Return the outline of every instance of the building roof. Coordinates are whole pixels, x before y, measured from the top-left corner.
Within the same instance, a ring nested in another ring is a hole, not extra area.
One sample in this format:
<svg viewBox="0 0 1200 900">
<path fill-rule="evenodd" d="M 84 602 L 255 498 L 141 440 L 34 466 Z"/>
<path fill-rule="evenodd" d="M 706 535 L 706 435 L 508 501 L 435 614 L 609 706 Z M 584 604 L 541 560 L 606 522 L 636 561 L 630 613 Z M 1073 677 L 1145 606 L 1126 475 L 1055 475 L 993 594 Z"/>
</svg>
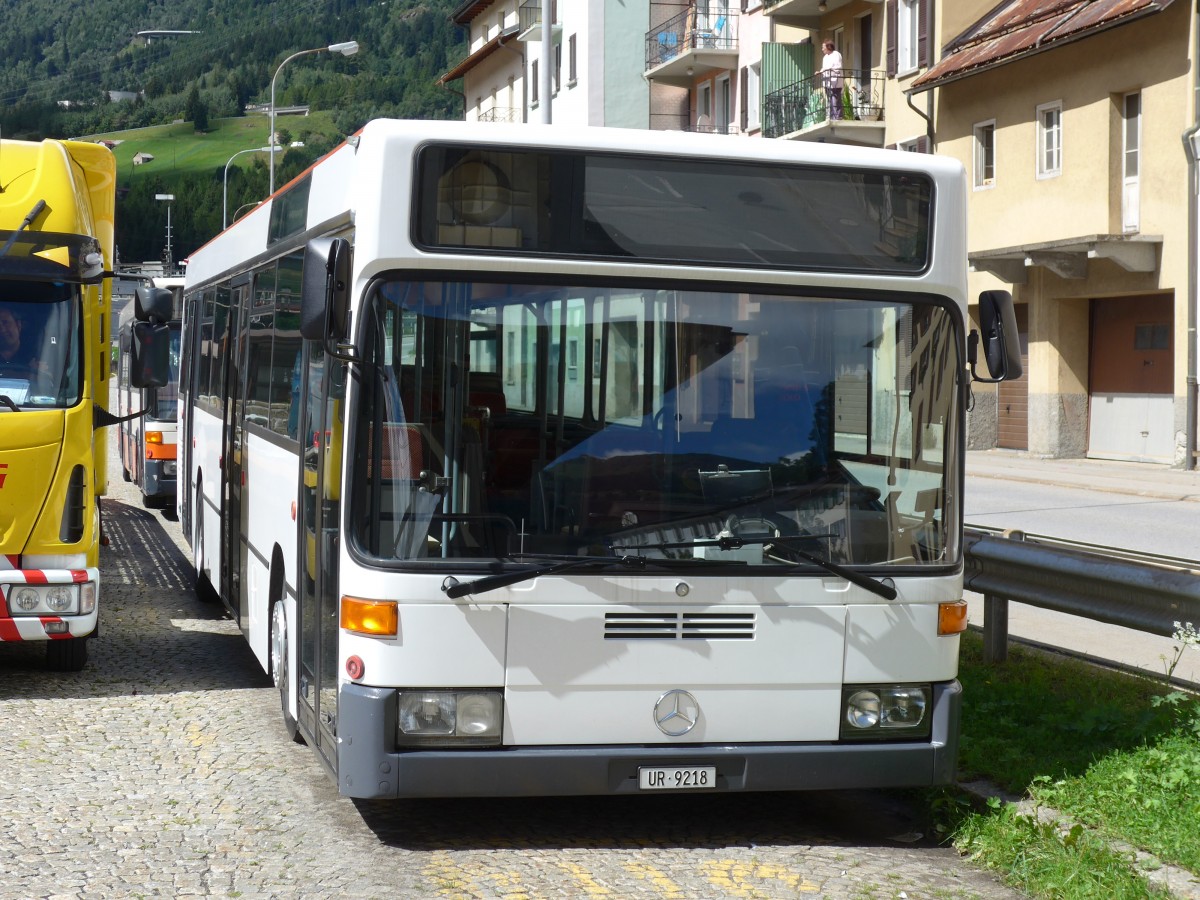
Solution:
<svg viewBox="0 0 1200 900">
<path fill-rule="evenodd" d="M 438 78 L 434 83 L 442 85 L 462 77 L 474 68 L 503 45 L 510 42 L 516 35 L 518 30 L 515 26 L 511 26 L 487 41 L 456 66 Z"/>
<path fill-rule="evenodd" d="M 461 26 L 469 25 L 472 20 L 492 4 L 494 0 L 465 0 L 454 9 L 451 15 L 452 21 Z"/>
<path fill-rule="evenodd" d="M 1171 5 L 1174 0 L 1006 0 L 948 44 L 943 58 L 915 80 L 906 92 L 917 93 L 1069 43 L 1159 12 Z"/>
</svg>

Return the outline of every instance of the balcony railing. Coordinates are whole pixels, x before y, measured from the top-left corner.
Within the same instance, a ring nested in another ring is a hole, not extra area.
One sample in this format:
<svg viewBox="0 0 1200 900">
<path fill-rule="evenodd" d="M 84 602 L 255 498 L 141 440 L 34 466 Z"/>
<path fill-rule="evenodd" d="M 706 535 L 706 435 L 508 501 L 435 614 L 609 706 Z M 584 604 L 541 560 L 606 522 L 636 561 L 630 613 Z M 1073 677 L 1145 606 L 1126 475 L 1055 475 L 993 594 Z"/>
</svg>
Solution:
<svg viewBox="0 0 1200 900">
<path fill-rule="evenodd" d="M 519 30 L 522 34 L 532 28 L 541 24 L 542 5 L 541 0 L 524 0 L 518 8 L 519 24 Z M 551 10 L 552 24 L 559 24 L 557 0 L 553 0 Z"/>
<path fill-rule="evenodd" d="M 517 123 L 522 122 L 522 112 L 520 108 L 498 107 L 493 107 L 489 109 L 481 111 L 478 115 L 477 120 L 483 122 L 494 122 Z"/>
<path fill-rule="evenodd" d="M 720 124 L 710 124 L 690 123 L 684 127 L 684 131 L 698 133 L 735 135 L 742 133 L 740 129 L 737 125 L 732 123 Z"/>
<path fill-rule="evenodd" d="M 781 137 L 830 120 L 853 121 L 883 121 L 883 91 L 886 81 L 882 74 L 869 70 L 842 69 L 840 73 L 843 86 L 840 95 L 840 109 L 835 108 L 831 117 L 825 79 L 832 76 L 828 73 L 819 73 L 766 94 L 763 101 L 763 136 L 768 137 Z"/>
<path fill-rule="evenodd" d="M 690 50 L 717 50 L 727 52 L 736 52 L 738 48 L 738 11 L 724 8 L 702 6 L 690 8 L 668 20 L 659 27 L 646 33 L 646 70 L 651 69 Z"/>
</svg>

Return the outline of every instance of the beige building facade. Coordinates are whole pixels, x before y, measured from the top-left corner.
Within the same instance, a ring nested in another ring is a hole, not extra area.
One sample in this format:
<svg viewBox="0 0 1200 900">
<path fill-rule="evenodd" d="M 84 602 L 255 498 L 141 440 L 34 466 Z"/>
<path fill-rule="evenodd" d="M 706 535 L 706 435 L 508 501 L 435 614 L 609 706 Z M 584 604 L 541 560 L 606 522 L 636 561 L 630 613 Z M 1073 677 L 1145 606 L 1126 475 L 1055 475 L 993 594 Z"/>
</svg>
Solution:
<svg viewBox="0 0 1200 900">
<path fill-rule="evenodd" d="M 967 436 L 971 449 L 1004 448 L 1055 457 L 1093 457 L 1196 466 L 1196 177 L 1192 136 L 1197 132 L 1197 10 L 1182 0 L 732 0 L 652 0 L 644 6 L 624 5 L 625 18 L 579 31 L 603 36 L 602 45 L 645 50 L 605 59 L 581 96 L 589 109 L 606 107 L 618 78 L 633 73 L 646 86 L 635 104 L 621 104 L 622 116 L 571 115 L 573 121 L 741 134 L 753 138 L 803 140 L 945 154 L 961 160 L 968 178 L 970 296 L 991 288 L 1011 291 L 1016 300 L 1026 374 L 1011 383 L 975 386 Z M 510 120 L 537 121 L 531 116 L 532 64 L 515 61 L 510 40 L 536 55 L 525 21 L 541 0 L 463 3 L 456 20 L 472 31 L 472 55 L 442 81 L 462 77 L 468 118 L 494 118 L 512 102 L 524 108 Z M 833 117 L 821 80 L 821 42 L 833 40 L 843 59 L 846 107 Z M 556 45 L 569 48 L 578 27 L 568 22 Z M 491 66 L 511 66 L 503 77 Z"/>
<path fill-rule="evenodd" d="M 1195 439 L 1189 419 L 1190 323 L 1195 312 L 1190 271 L 1194 239 L 1191 168 L 1185 133 L 1194 122 L 1194 15 L 1188 3 L 1164 2 L 1037 3 L 1019 0 L 1003 5 L 954 3 L 956 15 L 974 5 L 981 18 L 945 22 L 961 32 L 941 35 L 944 51 L 939 62 L 907 87 L 911 97 L 932 94 L 937 152 L 957 157 L 968 171 L 971 296 L 991 287 L 1011 290 L 1017 303 L 1028 369 L 1020 382 L 976 390 L 969 430 L 971 447 L 1007 447 L 1047 456 L 1091 457 L 1184 464 Z"/>
</svg>

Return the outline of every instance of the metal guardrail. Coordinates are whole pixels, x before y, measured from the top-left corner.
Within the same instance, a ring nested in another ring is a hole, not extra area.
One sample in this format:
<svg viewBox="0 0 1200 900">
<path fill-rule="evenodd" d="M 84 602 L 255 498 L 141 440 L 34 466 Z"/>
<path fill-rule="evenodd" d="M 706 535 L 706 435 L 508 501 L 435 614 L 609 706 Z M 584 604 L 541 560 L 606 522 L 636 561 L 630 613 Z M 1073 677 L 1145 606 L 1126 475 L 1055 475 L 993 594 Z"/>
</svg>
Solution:
<svg viewBox="0 0 1200 900">
<path fill-rule="evenodd" d="M 1177 622 L 1200 623 L 1200 561 L 1167 557 L 1031 534 L 967 525 L 964 538 L 964 589 L 984 594 L 984 662 L 1004 661 L 1008 649 L 1008 602 L 1017 602 L 1162 636 L 1172 636 Z"/>
</svg>

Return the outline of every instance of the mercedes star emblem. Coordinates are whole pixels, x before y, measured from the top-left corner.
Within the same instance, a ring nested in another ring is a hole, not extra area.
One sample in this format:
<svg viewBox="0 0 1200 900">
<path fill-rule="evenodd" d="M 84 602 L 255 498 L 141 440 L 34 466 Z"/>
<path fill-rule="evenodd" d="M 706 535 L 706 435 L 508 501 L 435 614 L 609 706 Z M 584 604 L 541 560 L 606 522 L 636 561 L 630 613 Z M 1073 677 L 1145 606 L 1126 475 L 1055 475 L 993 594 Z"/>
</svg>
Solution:
<svg viewBox="0 0 1200 900">
<path fill-rule="evenodd" d="M 655 704 L 653 712 L 655 724 L 661 732 L 669 736 L 676 737 L 684 735 L 693 729 L 698 721 L 700 710 L 698 702 L 687 690 L 673 689 L 662 694 Z"/>
</svg>

